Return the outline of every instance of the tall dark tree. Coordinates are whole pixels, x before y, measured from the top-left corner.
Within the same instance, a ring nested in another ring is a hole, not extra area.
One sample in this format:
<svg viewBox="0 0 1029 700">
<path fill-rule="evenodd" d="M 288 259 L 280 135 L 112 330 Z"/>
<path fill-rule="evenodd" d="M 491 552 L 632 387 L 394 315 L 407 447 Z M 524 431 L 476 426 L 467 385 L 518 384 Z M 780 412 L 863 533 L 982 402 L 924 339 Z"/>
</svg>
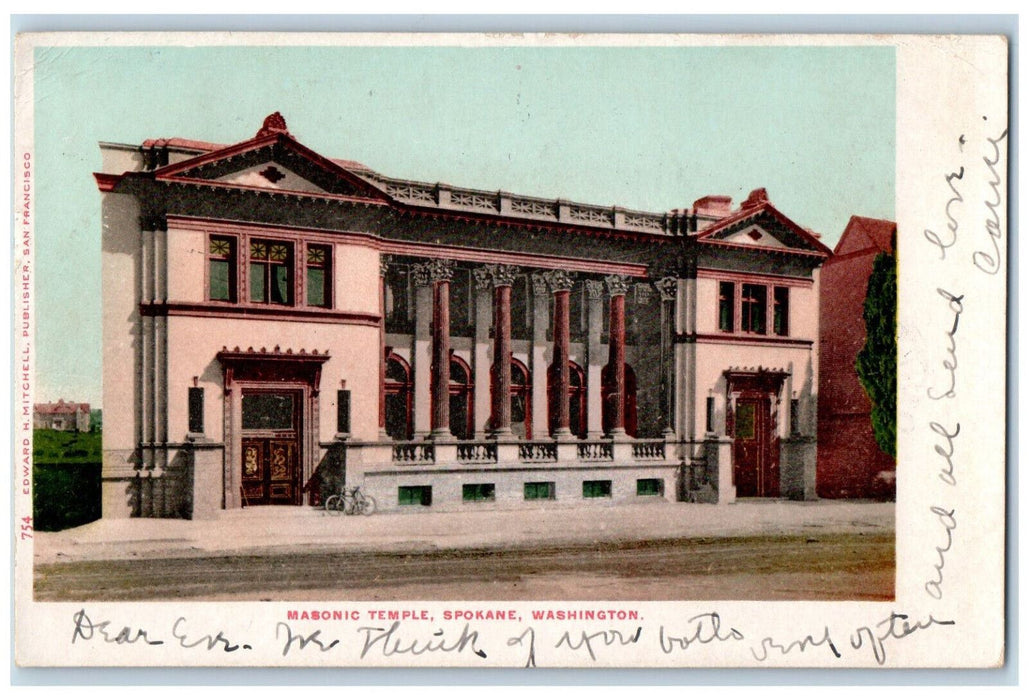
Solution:
<svg viewBox="0 0 1029 700">
<path fill-rule="evenodd" d="M 863 314 L 866 331 L 866 341 L 856 360 L 857 374 L 872 404 L 871 420 L 875 438 L 879 448 L 892 457 L 896 457 L 897 331 L 896 258 L 894 254 L 881 253 L 876 256 L 869 279 Z M 892 249 L 896 251 L 894 239 Z"/>
</svg>

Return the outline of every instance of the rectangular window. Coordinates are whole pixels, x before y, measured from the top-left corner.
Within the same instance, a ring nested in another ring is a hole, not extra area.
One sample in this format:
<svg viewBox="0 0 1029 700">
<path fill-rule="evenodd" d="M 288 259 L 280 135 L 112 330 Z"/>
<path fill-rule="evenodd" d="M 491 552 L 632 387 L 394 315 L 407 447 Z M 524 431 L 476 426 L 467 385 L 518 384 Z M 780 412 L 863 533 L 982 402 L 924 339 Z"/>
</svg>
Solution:
<svg viewBox="0 0 1029 700">
<path fill-rule="evenodd" d="M 774 301 L 773 330 L 775 335 L 784 336 L 789 335 L 789 289 L 786 287 L 774 287 Z"/>
<path fill-rule="evenodd" d="M 431 506 L 432 502 L 432 487 L 428 485 L 422 485 L 418 486 L 400 486 L 398 489 L 398 505 L 410 505 Z"/>
<path fill-rule="evenodd" d="M 708 396 L 706 399 L 706 433 L 714 433 L 714 423 L 715 401 L 714 396 Z"/>
<path fill-rule="evenodd" d="M 637 496 L 664 496 L 664 480 L 657 478 L 646 478 L 644 479 L 637 479 Z"/>
<path fill-rule="evenodd" d="M 209 240 L 208 257 L 208 298 L 213 301 L 235 301 L 236 238 L 228 236 L 211 236 Z"/>
<path fill-rule="evenodd" d="M 790 429 L 792 435 L 800 435 L 800 400 L 795 398 L 790 401 Z"/>
<path fill-rule="evenodd" d="M 456 268 L 453 273 L 450 286 L 449 298 L 451 329 L 451 335 L 462 336 L 471 335 L 472 321 L 473 317 L 471 309 L 472 299 L 471 269 Z"/>
<path fill-rule="evenodd" d="M 612 481 L 608 480 L 588 480 L 582 482 L 582 488 L 583 498 L 611 498 Z"/>
<path fill-rule="evenodd" d="M 410 271 L 408 265 L 391 264 L 387 271 L 385 279 L 385 303 L 386 325 L 387 332 L 400 333 L 412 332 L 411 322 L 412 318 L 410 298 Z"/>
<path fill-rule="evenodd" d="M 742 285 L 741 308 L 742 312 L 741 329 L 745 332 L 760 334 L 766 334 L 766 303 L 767 289 L 764 285 L 748 284 Z"/>
<path fill-rule="evenodd" d="M 719 282 L 719 329 L 722 331 L 732 332 L 734 330 L 735 290 L 735 285 L 731 282 Z"/>
<path fill-rule="evenodd" d="M 529 303 L 530 297 L 528 287 L 529 281 L 528 275 L 520 275 L 514 278 L 511 291 L 511 338 L 521 340 L 530 339 L 529 325 L 532 315 L 529 311 Z"/>
<path fill-rule="evenodd" d="M 251 240 L 249 250 L 250 301 L 254 303 L 288 305 L 293 304 L 292 284 L 293 246 L 290 242 L 259 240 Z"/>
<path fill-rule="evenodd" d="M 350 390 L 337 390 L 337 433 L 344 434 L 349 434 L 351 422 L 351 397 Z"/>
<path fill-rule="evenodd" d="M 309 244 L 307 248 L 306 271 L 306 285 L 307 305 L 319 307 L 329 307 L 331 303 L 331 247 L 327 245 L 319 245 Z"/>
<path fill-rule="evenodd" d="M 463 501 L 495 501 L 495 484 L 491 483 L 480 483 L 478 484 L 464 484 L 462 487 L 462 495 Z"/>
<path fill-rule="evenodd" d="M 526 482 L 524 485 L 524 500 L 553 500 L 555 497 L 555 482 Z"/>
<path fill-rule="evenodd" d="M 188 416 L 189 432 L 196 434 L 204 434 L 204 388 L 198 387 L 189 387 L 188 392 Z"/>
</svg>

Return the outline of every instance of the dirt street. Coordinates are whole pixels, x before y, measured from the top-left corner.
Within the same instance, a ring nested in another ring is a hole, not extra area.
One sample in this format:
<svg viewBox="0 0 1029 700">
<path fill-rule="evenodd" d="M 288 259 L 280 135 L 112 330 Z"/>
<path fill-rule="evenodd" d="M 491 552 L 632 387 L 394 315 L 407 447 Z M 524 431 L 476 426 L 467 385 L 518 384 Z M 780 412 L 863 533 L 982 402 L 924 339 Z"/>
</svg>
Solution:
<svg viewBox="0 0 1029 700">
<path fill-rule="evenodd" d="M 383 553 L 343 551 L 324 547 L 297 552 L 295 548 L 271 547 L 249 554 L 200 557 L 159 557 L 38 564 L 35 569 L 35 595 L 38 600 L 168 600 L 172 599 L 300 601 L 305 600 L 781 600 L 889 600 L 894 597 L 895 561 L 893 532 L 854 532 L 805 535 L 760 535 L 735 537 L 655 539 L 629 543 L 603 543 Z"/>
</svg>

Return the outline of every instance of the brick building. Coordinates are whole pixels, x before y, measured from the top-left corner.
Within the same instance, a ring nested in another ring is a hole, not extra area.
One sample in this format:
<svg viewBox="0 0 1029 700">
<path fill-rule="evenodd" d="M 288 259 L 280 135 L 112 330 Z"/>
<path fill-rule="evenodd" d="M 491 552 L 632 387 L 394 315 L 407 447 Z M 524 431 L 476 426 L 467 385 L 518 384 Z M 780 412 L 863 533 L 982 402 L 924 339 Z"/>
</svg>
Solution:
<svg viewBox="0 0 1029 700">
<path fill-rule="evenodd" d="M 819 380 L 818 453 L 818 495 L 826 498 L 886 496 L 891 491 L 895 472 L 894 460 L 880 449 L 875 441 L 871 421 L 871 403 L 858 378 L 855 367 L 856 359 L 865 342 L 864 304 L 875 257 L 880 253 L 891 253 L 896 227 L 895 222 L 852 216 L 830 260 L 823 266 L 821 280 L 820 336 L 821 368 Z"/>
</svg>

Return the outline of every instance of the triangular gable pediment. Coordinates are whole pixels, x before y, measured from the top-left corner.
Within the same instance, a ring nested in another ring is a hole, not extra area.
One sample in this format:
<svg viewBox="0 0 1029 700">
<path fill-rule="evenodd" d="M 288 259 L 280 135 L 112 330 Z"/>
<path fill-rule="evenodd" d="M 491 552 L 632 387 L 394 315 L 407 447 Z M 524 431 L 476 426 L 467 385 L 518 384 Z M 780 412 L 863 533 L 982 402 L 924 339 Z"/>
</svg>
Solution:
<svg viewBox="0 0 1029 700">
<path fill-rule="evenodd" d="M 752 225 L 728 234 L 720 239 L 730 243 L 742 245 L 751 245 L 759 247 L 776 248 L 783 248 L 787 247 L 783 242 L 767 231 L 760 226 L 756 225 Z"/>
<path fill-rule="evenodd" d="M 247 187 L 268 188 L 287 191 L 300 192 L 309 192 L 319 194 L 327 194 L 326 190 L 316 184 L 294 172 L 282 164 L 269 160 L 254 166 L 225 175 L 214 180 L 220 182 Z"/>
<path fill-rule="evenodd" d="M 820 256 L 832 255 L 832 251 L 819 241 L 816 235 L 799 226 L 776 209 L 769 203 L 764 203 L 758 206 L 742 210 L 714 224 L 701 232 L 698 237 L 701 241 L 802 253 L 810 253 Z"/>
<path fill-rule="evenodd" d="M 155 179 L 171 181 L 201 180 L 248 188 L 365 198 L 384 200 L 386 195 L 365 180 L 335 162 L 304 147 L 286 133 L 257 138 L 165 167 L 154 172 Z"/>
</svg>

